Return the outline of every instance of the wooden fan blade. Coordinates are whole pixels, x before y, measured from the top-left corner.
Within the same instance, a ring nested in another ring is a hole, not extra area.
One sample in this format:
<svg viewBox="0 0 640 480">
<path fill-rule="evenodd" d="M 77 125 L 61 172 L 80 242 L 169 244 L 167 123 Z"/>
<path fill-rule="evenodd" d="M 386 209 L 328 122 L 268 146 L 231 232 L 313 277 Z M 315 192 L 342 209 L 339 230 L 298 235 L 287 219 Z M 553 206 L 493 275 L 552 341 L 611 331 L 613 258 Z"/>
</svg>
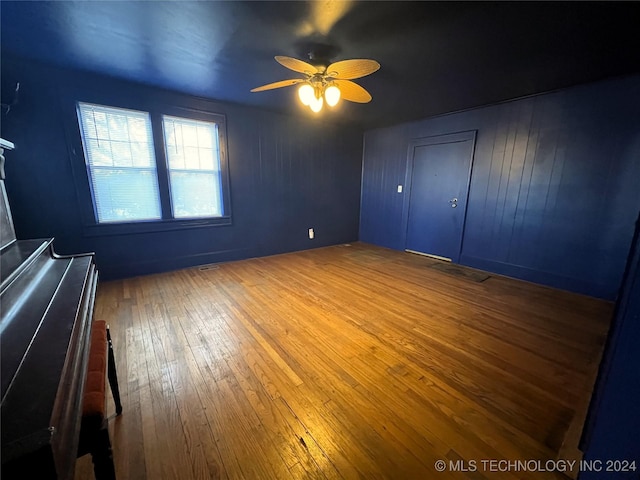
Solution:
<svg viewBox="0 0 640 480">
<path fill-rule="evenodd" d="M 308 75 L 312 75 L 318 72 L 318 69 L 312 65 L 306 62 L 293 58 L 285 56 L 275 56 L 275 60 L 282 65 L 287 68 L 297 72 L 306 74 Z"/>
<path fill-rule="evenodd" d="M 349 80 L 336 79 L 332 82 L 340 89 L 341 94 L 341 98 L 348 101 L 359 103 L 369 103 L 372 99 L 371 95 L 364 88 L 357 84 Z"/>
<path fill-rule="evenodd" d="M 375 72 L 380 68 L 380 64 L 374 60 L 364 59 L 350 59 L 336 62 L 328 66 L 326 70 L 326 75 L 336 78 L 347 80 L 363 77 Z"/>
<path fill-rule="evenodd" d="M 274 89 L 291 86 L 302 82 L 306 80 L 300 79 L 289 79 L 291 80 L 286 80 L 275 82 L 258 87 L 251 90 L 251 92 L 257 92 Z"/>
</svg>

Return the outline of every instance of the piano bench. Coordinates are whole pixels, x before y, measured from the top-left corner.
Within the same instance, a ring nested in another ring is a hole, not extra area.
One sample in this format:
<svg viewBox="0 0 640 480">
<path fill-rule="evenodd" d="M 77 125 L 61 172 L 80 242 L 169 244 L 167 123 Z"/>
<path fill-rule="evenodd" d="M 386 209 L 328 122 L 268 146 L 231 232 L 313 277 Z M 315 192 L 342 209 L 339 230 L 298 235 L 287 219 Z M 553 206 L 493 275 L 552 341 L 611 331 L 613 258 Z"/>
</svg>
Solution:
<svg viewBox="0 0 640 480">
<path fill-rule="evenodd" d="M 115 471 L 114 467 L 106 413 L 106 374 L 108 378 L 118 415 L 122 412 L 113 351 L 109 329 L 105 321 L 93 321 L 91 334 L 88 366 L 83 401 L 83 408 L 78 453 L 79 457 L 91 452 L 96 480 L 115 480 Z"/>
</svg>

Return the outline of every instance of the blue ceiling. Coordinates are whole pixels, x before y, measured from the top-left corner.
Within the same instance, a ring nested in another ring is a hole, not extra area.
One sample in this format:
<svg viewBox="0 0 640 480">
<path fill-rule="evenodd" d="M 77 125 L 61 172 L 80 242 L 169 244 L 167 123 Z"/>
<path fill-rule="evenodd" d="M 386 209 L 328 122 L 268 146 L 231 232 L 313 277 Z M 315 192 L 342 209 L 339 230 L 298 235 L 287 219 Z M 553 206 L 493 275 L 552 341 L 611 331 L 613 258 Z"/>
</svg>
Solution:
<svg viewBox="0 0 640 480">
<path fill-rule="evenodd" d="M 330 59 L 371 58 L 381 63 L 381 71 L 357 81 L 371 92 L 374 101 L 364 105 L 342 102 L 336 112 L 324 110 L 321 115 L 342 119 L 368 127 L 387 125 L 577 84 L 640 71 L 640 39 L 637 28 L 640 12 L 639 2 L 531 2 L 357 2 L 322 0 L 307 2 L 211 2 L 162 2 L 76 1 L 16 2 L 3 0 L 0 4 L 1 26 L 1 46 L 3 52 L 65 67 L 89 71 L 209 98 L 295 113 L 300 112 L 294 87 L 252 94 L 249 89 L 267 83 L 300 76 L 275 63 L 274 55 L 286 55 L 304 59 L 311 50 L 329 53 Z"/>
</svg>

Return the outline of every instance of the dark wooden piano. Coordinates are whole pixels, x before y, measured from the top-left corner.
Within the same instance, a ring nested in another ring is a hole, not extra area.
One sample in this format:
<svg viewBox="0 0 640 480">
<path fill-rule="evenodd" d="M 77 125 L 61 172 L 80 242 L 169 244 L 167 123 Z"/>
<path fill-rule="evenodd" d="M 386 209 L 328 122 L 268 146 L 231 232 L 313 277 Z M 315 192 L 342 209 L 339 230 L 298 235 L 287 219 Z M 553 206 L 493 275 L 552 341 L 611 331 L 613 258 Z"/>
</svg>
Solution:
<svg viewBox="0 0 640 480">
<path fill-rule="evenodd" d="M 0 332 L 2 479 L 9 480 L 14 478 L 63 479 L 73 478 L 78 445 L 83 390 L 87 366 L 88 346 L 97 280 L 97 273 L 92 255 L 60 256 L 55 253 L 52 239 L 17 240 L 5 191 L 4 180 L 1 178 L 0 227 L 1 244 L 0 257 Z"/>
</svg>

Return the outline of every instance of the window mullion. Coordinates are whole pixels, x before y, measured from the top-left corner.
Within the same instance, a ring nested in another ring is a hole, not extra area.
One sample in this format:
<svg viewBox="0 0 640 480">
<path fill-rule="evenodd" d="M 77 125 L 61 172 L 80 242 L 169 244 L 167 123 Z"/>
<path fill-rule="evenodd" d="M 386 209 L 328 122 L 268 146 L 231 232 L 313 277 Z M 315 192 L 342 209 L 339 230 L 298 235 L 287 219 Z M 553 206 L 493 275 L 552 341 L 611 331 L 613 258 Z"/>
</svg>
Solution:
<svg viewBox="0 0 640 480">
<path fill-rule="evenodd" d="M 159 113 L 151 115 L 153 138 L 157 166 L 157 170 L 162 216 L 163 219 L 172 219 L 173 215 L 171 206 L 170 187 L 168 167 L 164 145 L 164 137 L 162 121 L 162 117 Z"/>
</svg>

